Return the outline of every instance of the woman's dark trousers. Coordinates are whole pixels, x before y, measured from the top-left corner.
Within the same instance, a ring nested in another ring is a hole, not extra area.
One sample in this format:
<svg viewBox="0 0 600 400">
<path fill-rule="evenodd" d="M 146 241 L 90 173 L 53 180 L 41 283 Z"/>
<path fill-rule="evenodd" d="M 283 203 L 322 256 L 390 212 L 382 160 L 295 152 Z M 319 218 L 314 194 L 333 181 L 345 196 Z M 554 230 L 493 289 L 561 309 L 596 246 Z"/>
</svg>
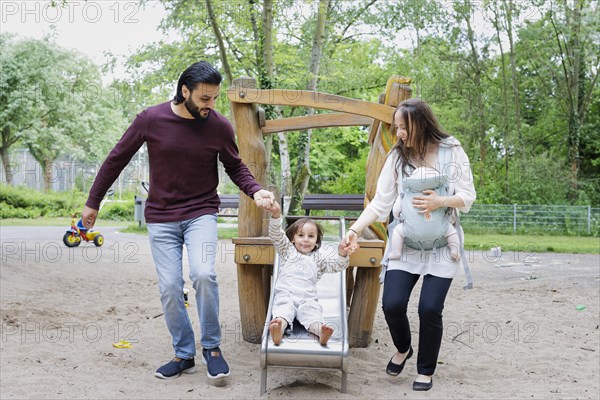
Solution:
<svg viewBox="0 0 600 400">
<path fill-rule="evenodd" d="M 453 279 L 436 277 L 432 275 L 424 275 L 418 306 L 418 311 L 420 323 L 417 368 L 418 374 L 425 375 L 434 375 L 443 334 L 443 328 L 442 313 L 445 299 Z M 409 350 L 411 343 L 410 325 L 407 315 L 407 307 L 411 293 L 420 276 L 399 270 L 386 271 L 382 301 L 384 315 L 390 331 L 394 345 L 401 354 Z"/>
</svg>

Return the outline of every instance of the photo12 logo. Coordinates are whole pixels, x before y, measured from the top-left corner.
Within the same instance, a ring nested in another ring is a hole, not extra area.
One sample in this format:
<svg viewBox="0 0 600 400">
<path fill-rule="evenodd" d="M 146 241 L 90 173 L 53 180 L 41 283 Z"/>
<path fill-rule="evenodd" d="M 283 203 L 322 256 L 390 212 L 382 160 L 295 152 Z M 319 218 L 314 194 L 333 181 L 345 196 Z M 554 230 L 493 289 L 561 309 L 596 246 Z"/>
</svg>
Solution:
<svg viewBox="0 0 600 400">
<path fill-rule="evenodd" d="M 38 23 L 42 22 L 53 23 L 66 22 L 71 23 L 83 21 L 89 23 L 97 23 L 104 19 L 110 20 L 115 23 L 138 23 L 137 15 L 140 9 L 139 3 L 135 1 L 67 1 L 58 1 L 4 1 L 0 2 L 0 21 L 3 23 L 13 22 L 30 23 Z"/>
<path fill-rule="evenodd" d="M 121 340 L 125 340 L 131 343 L 138 343 L 137 338 L 141 330 L 140 326 L 137 323 L 117 321 L 108 323 L 96 321 L 89 322 L 75 321 L 68 321 L 60 323 L 44 323 L 33 321 L 26 321 L 19 323 L 9 323 L 3 322 L 0 326 L 0 340 L 2 344 L 13 343 L 13 344 L 36 343 L 74 343 L 78 341 L 82 341 L 88 343 L 95 343 L 99 342 L 103 339 L 114 342 Z"/>
<path fill-rule="evenodd" d="M 92 245 L 67 248 L 62 243 L 54 242 L 2 242 L 0 248 L 0 258 L 3 264 L 17 262 L 44 263 L 60 265 L 68 264 L 91 263 L 101 263 L 118 265 L 125 264 L 136 264 L 140 262 L 139 255 L 140 250 L 139 245 L 135 242 L 120 242 L 116 241 L 107 246 L 99 247 Z"/>
</svg>

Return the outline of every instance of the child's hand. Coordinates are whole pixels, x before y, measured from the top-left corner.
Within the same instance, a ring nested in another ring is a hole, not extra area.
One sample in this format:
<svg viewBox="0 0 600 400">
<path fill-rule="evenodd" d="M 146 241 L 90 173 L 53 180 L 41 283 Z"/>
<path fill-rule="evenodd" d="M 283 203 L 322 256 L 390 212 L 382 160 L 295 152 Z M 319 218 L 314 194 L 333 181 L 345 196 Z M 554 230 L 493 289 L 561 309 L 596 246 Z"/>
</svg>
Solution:
<svg viewBox="0 0 600 400">
<path fill-rule="evenodd" d="M 270 211 L 273 218 L 279 218 L 281 215 L 281 207 L 277 201 L 273 201 L 273 203 L 269 210 Z"/>
<path fill-rule="evenodd" d="M 341 241 L 338 246 L 338 254 L 343 257 L 345 257 L 349 255 L 345 245 L 343 241 Z"/>
<path fill-rule="evenodd" d="M 358 244 L 358 236 L 354 230 L 349 230 L 347 234 L 340 243 L 340 246 L 347 255 L 351 255 L 360 247 Z M 341 250 L 339 254 L 342 254 Z"/>
</svg>

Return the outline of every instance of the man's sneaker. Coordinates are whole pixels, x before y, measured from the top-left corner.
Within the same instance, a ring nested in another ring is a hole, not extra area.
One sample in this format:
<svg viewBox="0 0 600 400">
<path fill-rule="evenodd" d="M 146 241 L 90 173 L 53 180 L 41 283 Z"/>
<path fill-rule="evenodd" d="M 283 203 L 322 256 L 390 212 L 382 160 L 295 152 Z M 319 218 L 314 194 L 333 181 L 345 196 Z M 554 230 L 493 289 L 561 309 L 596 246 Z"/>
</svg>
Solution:
<svg viewBox="0 0 600 400">
<path fill-rule="evenodd" d="M 179 377 L 183 373 L 190 374 L 196 372 L 196 368 L 194 358 L 190 359 L 180 359 L 180 361 L 176 361 L 176 359 L 171 360 L 171 361 L 157 369 L 155 373 L 155 377 L 162 379 L 174 379 Z"/>
<path fill-rule="evenodd" d="M 230 372 L 229 367 L 223 356 L 219 346 L 211 349 L 202 349 L 203 358 L 202 360 L 203 364 L 207 365 L 207 375 L 210 379 L 214 379 L 223 378 L 229 376 Z"/>
</svg>

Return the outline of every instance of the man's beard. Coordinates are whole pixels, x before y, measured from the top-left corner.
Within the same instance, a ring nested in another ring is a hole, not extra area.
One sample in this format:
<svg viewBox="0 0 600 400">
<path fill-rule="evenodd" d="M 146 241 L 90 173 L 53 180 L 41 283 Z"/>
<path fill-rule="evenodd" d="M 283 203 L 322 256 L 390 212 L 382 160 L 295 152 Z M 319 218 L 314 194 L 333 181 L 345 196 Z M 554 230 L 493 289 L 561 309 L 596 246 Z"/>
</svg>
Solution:
<svg viewBox="0 0 600 400">
<path fill-rule="evenodd" d="M 200 120 L 203 121 L 207 120 L 210 114 L 210 109 L 208 113 L 204 118 L 199 112 L 198 108 L 191 98 L 191 95 L 184 103 L 185 106 L 187 110 L 196 120 Z"/>
</svg>

